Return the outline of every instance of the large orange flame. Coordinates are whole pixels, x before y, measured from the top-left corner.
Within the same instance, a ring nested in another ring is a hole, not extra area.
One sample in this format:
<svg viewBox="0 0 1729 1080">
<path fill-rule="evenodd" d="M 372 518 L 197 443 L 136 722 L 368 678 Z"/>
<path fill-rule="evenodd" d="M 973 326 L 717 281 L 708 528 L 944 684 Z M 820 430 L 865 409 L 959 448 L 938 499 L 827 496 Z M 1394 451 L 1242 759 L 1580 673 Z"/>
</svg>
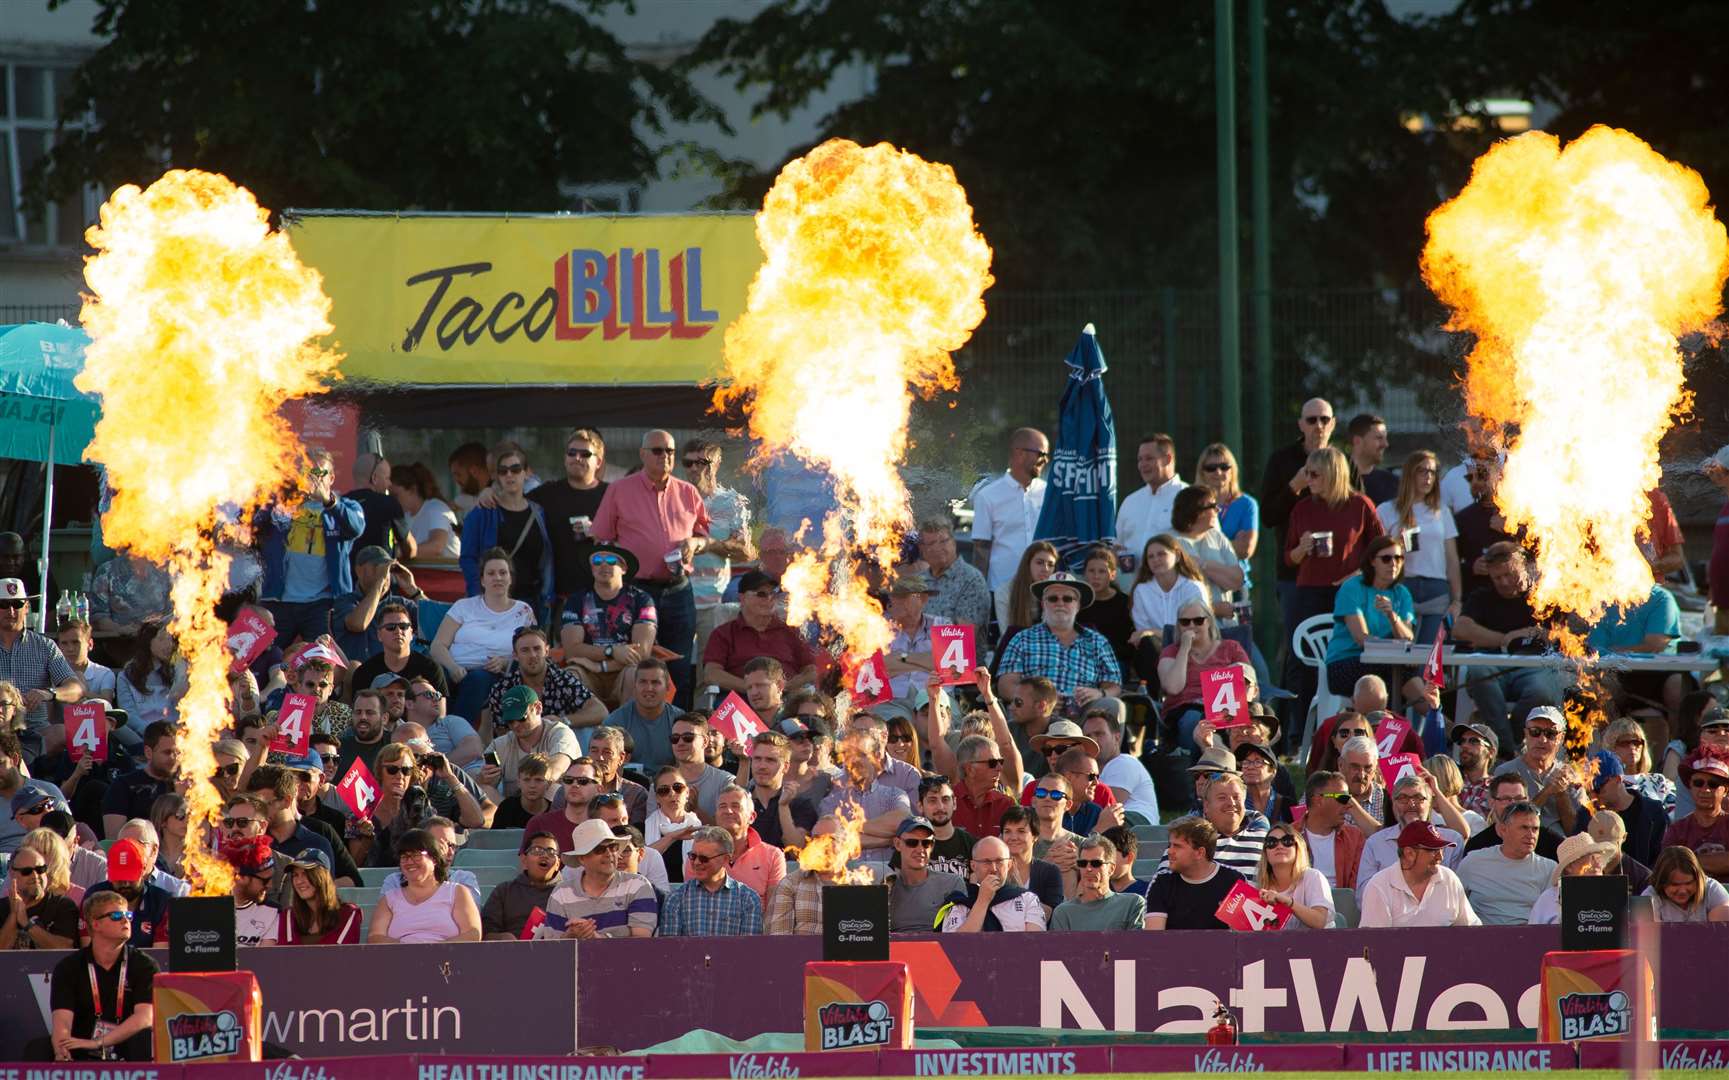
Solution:
<svg viewBox="0 0 1729 1080">
<path fill-rule="evenodd" d="M 788 846 L 785 851 L 798 862 L 799 868 L 836 878 L 843 884 L 871 884 L 876 879 L 873 870 L 863 866 L 848 870 L 849 864 L 862 856 L 862 828 L 866 820 L 863 811 L 856 804 L 848 802 L 840 805 L 832 816 L 839 822 L 841 827 L 825 834 L 808 836 L 804 846 Z"/>
<path fill-rule="evenodd" d="M 91 339 L 79 388 L 102 395 L 102 413 L 88 457 L 104 463 L 116 495 L 102 521 L 106 542 L 168 568 L 174 577 L 172 629 L 189 664 L 189 690 L 181 703 L 183 775 L 191 777 L 187 865 L 196 892 L 226 893 L 233 879 L 228 864 L 203 846 L 207 829 L 221 814 L 221 797 L 212 784 L 212 742 L 227 721 L 225 630 L 212 610 L 228 580 L 228 558 L 217 549 L 217 539 L 235 527 L 223 504 L 246 510 L 286 486 L 300 464 L 297 442 L 276 411 L 285 400 L 313 392 L 334 371 L 337 356 L 307 343 L 331 331 L 320 277 L 300 263 L 285 235 L 269 230 L 266 213 L 249 192 L 217 174 L 172 170 L 146 190 L 128 184 L 115 191 L 86 237 L 97 253 L 85 263 L 89 293 L 80 316 Z"/>
<path fill-rule="evenodd" d="M 1658 443 L 1676 415 L 1690 407 L 1676 337 L 1706 325 L 1718 314 L 1729 258 L 1724 226 L 1715 219 L 1705 185 L 1694 171 L 1665 159 L 1629 132 L 1598 126 L 1563 148 L 1554 136 L 1536 131 L 1499 143 L 1479 159 L 1462 194 L 1431 213 L 1421 267 L 1432 290 L 1454 310 L 1449 327 L 1476 335 L 1465 385 L 1467 407 L 1508 455 L 1495 500 L 1512 526 L 1525 526 L 1536 543 L 1539 576 L 1532 600 L 1539 611 L 1571 611 L 1593 620 L 1609 604 L 1642 602 L 1652 588 L 1653 575 L 1635 540 L 1649 513 L 1646 492 L 1659 481 Z"/>
<path fill-rule="evenodd" d="M 817 550 L 801 554 L 781 580 L 789 595 L 789 620 L 797 624 L 813 616 L 841 634 L 851 652 L 862 655 L 886 646 L 891 636 L 866 580 L 871 563 L 885 571 L 894 563 L 899 540 L 911 523 L 909 499 L 896 468 L 904 456 L 912 395 L 956 386 L 950 353 L 963 345 L 984 316 L 982 295 L 992 282 L 989 247 L 974 226 L 970 206 L 951 169 L 881 143 L 869 148 L 835 138 L 783 168 L 755 221 L 765 260 L 749 290 L 747 309 L 726 331 L 724 382 L 716 406 L 744 402 L 765 455 L 788 451 L 829 470 L 836 481 L 842 512 L 812 526 L 821 534 Z"/>
</svg>

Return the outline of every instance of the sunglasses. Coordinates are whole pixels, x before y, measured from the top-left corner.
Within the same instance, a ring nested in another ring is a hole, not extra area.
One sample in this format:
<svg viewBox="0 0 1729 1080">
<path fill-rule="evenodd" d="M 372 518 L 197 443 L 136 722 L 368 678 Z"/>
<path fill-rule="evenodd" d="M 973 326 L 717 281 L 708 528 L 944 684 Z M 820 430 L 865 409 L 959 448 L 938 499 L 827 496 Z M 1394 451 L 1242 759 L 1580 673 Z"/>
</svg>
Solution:
<svg viewBox="0 0 1729 1080">
<path fill-rule="evenodd" d="M 623 804 L 623 796 L 618 793 L 605 793 L 595 797 L 594 801 L 596 805 L 619 804 Z"/>
<path fill-rule="evenodd" d="M 1069 796 L 1066 791 L 1059 789 L 1049 789 L 1042 787 L 1036 787 L 1033 792 L 1033 797 L 1037 799 L 1065 799 Z"/>
<path fill-rule="evenodd" d="M 1689 784 L 1690 788 L 1701 790 L 1712 790 L 1729 788 L 1729 781 L 1721 779 L 1714 779 L 1703 777 L 1694 777 Z"/>
<path fill-rule="evenodd" d="M 1334 417 L 1327 415 L 1302 416 L 1302 422 L 1311 425 L 1325 425 L 1333 422 Z"/>
<path fill-rule="evenodd" d="M 728 857 L 724 854 L 706 855 L 692 853 L 688 857 L 693 865 L 706 865 L 712 862 L 719 861 L 723 861 Z"/>
<path fill-rule="evenodd" d="M 669 740 L 672 745 L 676 745 L 694 743 L 698 737 L 698 733 L 693 732 L 675 733 L 669 736 Z"/>
<path fill-rule="evenodd" d="M 414 771 L 414 766 L 385 765 L 381 768 L 384 775 L 395 775 L 410 776 Z"/>
<path fill-rule="evenodd" d="M 1485 745 L 1484 741 L 1478 737 L 1467 737 L 1459 741 L 1459 745 L 1464 746 L 1481 746 Z"/>
<path fill-rule="evenodd" d="M 443 699 L 445 695 L 435 689 L 430 688 L 410 695 L 414 699 L 420 699 L 437 701 Z"/>
<path fill-rule="evenodd" d="M 531 856 L 550 858 L 558 858 L 560 854 L 559 850 L 555 848 L 541 847 L 531 847 L 524 853 Z"/>
<path fill-rule="evenodd" d="M 1196 507 L 1197 512 L 1201 512 L 1209 510 L 1216 510 L 1219 505 L 1215 502 L 1208 502 Z"/>
<path fill-rule="evenodd" d="M 1102 869 L 1107 865 L 1106 861 L 1101 859 L 1076 859 L 1075 864 L 1078 868 L 1089 869 Z"/>
<path fill-rule="evenodd" d="M 596 456 L 594 451 L 580 448 L 568 447 L 565 452 L 566 456 L 586 460 L 591 459 Z"/>
<path fill-rule="evenodd" d="M 1559 730 L 1551 728 L 1538 728 L 1534 729 L 1526 727 L 1525 731 L 1526 737 L 1545 740 L 1553 740 L 1559 738 Z"/>
<path fill-rule="evenodd" d="M 1320 793 L 1319 798 L 1328 799 L 1341 803 L 1346 803 L 1352 800 L 1349 792 L 1328 792 L 1326 793 Z"/>
<path fill-rule="evenodd" d="M 1088 782 L 1096 782 L 1099 778 L 1100 774 L 1095 772 L 1089 773 L 1077 773 L 1069 774 L 1077 778 L 1082 779 Z"/>
<path fill-rule="evenodd" d="M 32 815 L 45 814 L 49 812 L 54 808 L 54 804 L 52 800 L 47 800 L 33 807 L 20 812 L 25 815 Z"/>
<path fill-rule="evenodd" d="M 320 479 L 328 477 L 332 474 L 332 470 L 328 469 L 319 468 L 309 470 L 307 475 L 314 479 Z"/>
<path fill-rule="evenodd" d="M 1074 594 L 1067 592 L 1051 594 L 1048 591 L 1044 597 L 1044 602 L 1050 604 L 1078 604 L 1079 598 Z"/>
<path fill-rule="evenodd" d="M 44 866 L 32 866 L 28 867 L 18 866 L 11 866 L 12 873 L 28 876 L 45 875 L 47 868 Z"/>
<path fill-rule="evenodd" d="M 678 451 L 672 447 L 648 447 L 644 450 L 649 454 L 671 458 L 677 455 Z"/>
<path fill-rule="evenodd" d="M 1206 625 L 1208 619 L 1204 617 L 1189 617 L 1187 618 L 1179 617 L 1177 621 L 1179 626 L 1190 626 L 1197 627 Z"/>
<path fill-rule="evenodd" d="M 499 466 L 498 473 L 506 475 L 514 475 L 526 472 L 526 466 L 520 463 Z"/>
<path fill-rule="evenodd" d="M 1370 731 L 1366 729 L 1342 729 L 1336 733 L 1335 737 L 1341 738 L 1360 737 L 1367 737 L 1371 735 Z"/>
<path fill-rule="evenodd" d="M 1203 471 L 1219 473 L 1228 472 L 1231 468 L 1230 464 L 1223 462 L 1212 462 L 1203 466 Z"/>
<path fill-rule="evenodd" d="M 1376 556 L 1376 561 L 1385 564 L 1392 564 L 1401 563 L 1405 560 L 1403 555 L 1388 553 Z"/>
<path fill-rule="evenodd" d="M 745 594 L 756 597 L 760 599 L 773 599 L 777 594 L 777 590 L 773 588 L 758 588 L 760 589 L 752 590 Z"/>
<path fill-rule="evenodd" d="M 412 629 L 412 624 L 408 622 L 396 622 L 388 624 L 381 624 L 380 629 L 385 631 L 396 632 L 396 631 L 407 632 Z"/>
<path fill-rule="evenodd" d="M 1048 460 L 1052 456 L 1049 452 L 1032 448 L 1018 447 L 1017 452 L 1028 454 L 1033 456 L 1039 460 Z"/>
<path fill-rule="evenodd" d="M 1635 748 L 1644 747 L 1646 743 L 1645 739 L 1633 738 L 1618 740 L 1615 744 L 1616 748 L 1628 747 Z"/>
<path fill-rule="evenodd" d="M 709 464 L 708 459 L 699 457 L 697 458 L 686 458 L 683 462 L 685 468 L 702 468 Z"/>
<path fill-rule="evenodd" d="M 902 733 L 891 733 L 887 741 L 891 744 L 911 744 L 913 740 L 911 735 Z"/>
<path fill-rule="evenodd" d="M 591 565 L 604 566 L 623 566 L 623 561 L 619 556 L 608 553 L 596 554 L 590 559 Z"/>
<path fill-rule="evenodd" d="M 99 920 L 105 920 L 116 923 L 133 921 L 134 913 L 129 910 L 122 909 L 108 912 L 96 917 Z"/>
<path fill-rule="evenodd" d="M 567 786 L 573 785 L 582 786 L 594 785 L 598 783 L 597 779 L 592 777 L 573 777 L 565 776 L 560 778 L 560 783 Z"/>
<path fill-rule="evenodd" d="M 996 758 L 980 759 L 975 759 L 969 764 L 981 765 L 990 769 L 1000 769 L 1004 763 L 1005 758 L 997 757 Z"/>
<path fill-rule="evenodd" d="M 4 601 L 0 601 L 0 608 L 12 610 L 19 610 L 25 608 L 28 602 L 21 600 L 8 600 Z"/>
<path fill-rule="evenodd" d="M 913 848 L 934 848 L 935 840 L 929 837 L 921 838 L 904 837 L 899 840 L 902 845 Z"/>
<path fill-rule="evenodd" d="M 1048 743 L 1044 749 L 1043 754 L 1048 757 L 1059 755 L 1068 750 L 1074 748 L 1075 744 L 1052 744 Z"/>
<path fill-rule="evenodd" d="M 668 785 L 657 785 L 654 792 L 659 796 L 665 796 L 687 790 L 687 785 L 679 783 Z"/>
<path fill-rule="evenodd" d="M 232 830 L 246 827 L 259 819 L 251 817 L 224 817 L 221 823 L 224 828 Z"/>
</svg>

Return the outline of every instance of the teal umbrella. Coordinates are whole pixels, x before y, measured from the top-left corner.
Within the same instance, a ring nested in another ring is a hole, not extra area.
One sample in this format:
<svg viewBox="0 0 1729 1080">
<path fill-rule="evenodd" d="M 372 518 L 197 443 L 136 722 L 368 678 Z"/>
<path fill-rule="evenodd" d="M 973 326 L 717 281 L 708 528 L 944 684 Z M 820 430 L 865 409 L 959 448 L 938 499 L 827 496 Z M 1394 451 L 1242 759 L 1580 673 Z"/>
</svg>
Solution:
<svg viewBox="0 0 1729 1080">
<path fill-rule="evenodd" d="M 84 364 L 84 351 L 90 340 L 82 330 L 58 322 L 0 326 L 0 456 L 46 463 L 42 548 L 38 580 L 47 581 L 55 464 L 74 465 L 82 463 L 100 413 L 100 400 L 73 385 Z M 38 627 L 44 626 L 46 609 L 54 598 L 45 598 L 38 606 Z"/>
</svg>

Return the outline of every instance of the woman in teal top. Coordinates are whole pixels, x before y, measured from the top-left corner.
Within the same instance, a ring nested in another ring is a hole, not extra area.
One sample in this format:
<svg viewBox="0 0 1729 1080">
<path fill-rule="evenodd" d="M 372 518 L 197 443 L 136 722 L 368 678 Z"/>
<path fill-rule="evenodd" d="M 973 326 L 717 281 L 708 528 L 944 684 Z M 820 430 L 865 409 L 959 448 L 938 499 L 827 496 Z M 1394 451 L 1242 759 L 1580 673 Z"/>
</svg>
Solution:
<svg viewBox="0 0 1729 1080">
<path fill-rule="evenodd" d="M 1414 603 L 1410 592 L 1400 581 L 1403 575 L 1404 551 L 1401 539 L 1382 534 L 1367 545 L 1359 574 L 1339 585 L 1333 609 L 1334 627 L 1326 656 L 1328 683 L 1334 693 L 1350 696 L 1358 679 L 1372 671 L 1361 662 L 1364 642 L 1371 637 L 1409 641 L 1413 639 Z"/>
</svg>

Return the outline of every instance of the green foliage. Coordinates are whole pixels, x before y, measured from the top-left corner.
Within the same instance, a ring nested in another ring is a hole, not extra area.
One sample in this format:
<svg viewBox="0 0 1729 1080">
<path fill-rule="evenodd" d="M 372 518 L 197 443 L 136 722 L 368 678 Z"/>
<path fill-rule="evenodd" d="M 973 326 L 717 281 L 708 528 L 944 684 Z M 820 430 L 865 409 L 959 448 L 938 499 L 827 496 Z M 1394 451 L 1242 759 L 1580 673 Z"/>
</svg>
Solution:
<svg viewBox="0 0 1729 1080">
<path fill-rule="evenodd" d="M 93 29 L 108 41 L 78 71 L 64 115 L 93 117 L 87 128 L 66 130 L 29 187 L 32 198 L 50 200 L 85 183 L 148 183 L 169 166 L 219 171 L 250 188 L 266 206 L 457 210 L 550 210 L 570 205 L 565 185 L 640 180 L 656 175 L 659 157 L 641 133 L 661 133 L 667 120 L 724 122 L 681 73 L 627 57 L 624 45 L 593 18 L 620 0 L 271 0 L 216 4 L 203 0 L 101 0 Z"/>
</svg>

